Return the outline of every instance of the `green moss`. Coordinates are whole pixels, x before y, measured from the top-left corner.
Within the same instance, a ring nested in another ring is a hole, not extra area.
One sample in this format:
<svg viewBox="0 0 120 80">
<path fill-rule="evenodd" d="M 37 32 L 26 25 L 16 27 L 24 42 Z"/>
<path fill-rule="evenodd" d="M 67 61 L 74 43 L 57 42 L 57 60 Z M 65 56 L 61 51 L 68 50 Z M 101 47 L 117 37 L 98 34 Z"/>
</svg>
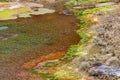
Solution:
<svg viewBox="0 0 120 80">
<path fill-rule="evenodd" d="M 77 15 L 80 20 L 81 20 L 79 24 L 78 25 L 80 28 L 81 29 L 77 31 L 77 32 L 81 38 L 80 42 L 76 45 L 71 46 L 68 51 L 66 55 L 62 58 L 61 57 L 60 61 L 67 63 L 71 61 L 73 59 L 79 55 L 75 54 L 77 53 L 77 50 L 80 45 L 81 45 L 85 46 L 87 43 L 92 37 L 93 36 L 86 32 L 88 31 L 86 30 L 90 29 L 88 28 L 94 24 L 94 22 L 89 22 L 87 18 L 86 17 L 87 15 L 99 12 L 103 11 L 101 12 L 104 12 L 110 10 L 117 7 L 118 6 L 109 6 L 107 7 L 102 7 L 90 9 L 83 10 L 79 11 L 75 11 L 75 15 Z M 80 53 L 79 56 L 81 55 Z"/>
<path fill-rule="evenodd" d="M 0 18 L 3 19 L 14 18 L 15 16 L 13 15 L 22 14 L 20 13 L 30 12 L 30 9 L 28 8 L 18 8 L 20 9 L 15 9 L 9 10 L 11 9 L 7 10 L 0 11 Z"/>
<path fill-rule="evenodd" d="M 74 0 L 72 1 L 81 2 L 109 2 L 113 0 Z"/>
<path fill-rule="evenodd" d="M 93 37 L 91 36 L 87 33 L 86 32 L 89 28 L 90 26 L 94 24 L 93 22 L 89 22 L 87 18 L 86 19 L 87 15 L 96 13 L 101 12 L 109 11 L 109 10 L 119 7 L 117 6 L 108 6 L 106 7 L 102 7 L 90 9 L 83 10 L 79 11 L 75 11 L 75 15 L 77 15 L 80 20 L 81 20 L 79 24 L 78 25 L 80 28 L 81 29 L 76 32 L 80 35 L 81 39 L 80 44 L 85 44 L 87 41 L 88 40 Z"/>
<path fill-rule="evenodd" d="M 58 63 L 56 62 L 47 62 L 47 63 L 43 65 L 43 67 L 45 70 L 49 70 L 47 69 L 52 68 L 57 67 Z"/>
<path fill-rule="evenodd" d="M 113 6 L 109 6 L 96 8 L 83 10 L 78 11 L 78 10 L 75 11 L 75 15 L 77 15 L 80 20 L 82 17 L 82 20 L 86 20 L 87 19 L 83 16 L 85 16 L 89 14 L 94 14 L 95 13 L 108 11 L 118 7 L 119 6 L 115 5 Z"/>
<path fill-rule="evenodd" d="M 66 55 L 64 55 L 64 57 L 60 59 L 59 60 L 63 63 L 68 63 L 69 62 L 77 56 L 77 55 L 73 53 L 76 53 L 79 46 L 80 45 L 72 45 L 68 50 Z"/>
<path fill-rule="evenodd" d="M 81 29 L 77 31 L 77 35 L 78 33 L 81 38 L 80 42 L 76 45 L 71 46 L 67 52 L 67 53 L 64 57 L 59 60 L 66 63 L 68 63 L 69 62 L 76 57 L 78 56 L 74 53 L 77 53 L 77 50 L 80 45 L 86 45 L 88 41 L 92 38 L 92 34 L 91 36 L 88 32 L 87 34 L 87 30 L 90 29 L 88 28 L 94 24 L 94 22 L 89 22 L 87 18 L 86 17 L 87 15 L 99 12 L 103 11 L 104 12 L 112 9 L 118 6 L 107 6 L 109 7 L 104 7 L 89 9 L 79 11 L 75 11 L 75 15 L 78 16 L 79 19 L 81 20 L 79 24 L 77 24 L 80 28 Z"/>
<path fill-rule="evenodd" d="M 14 0 L 12 0 L 0 0 L 0 2 L 10 2 Z"/>
<path fill-rule="evenodd" d="M 68 6 L 72 7 L 73 6 L 82 4 L 86 3 L 86 4 L 99 3 L 107 2 L 111 2 L 113 0 L 71 0 L 71 1 L 66 3 L 65 5 Z"/>
<path fill-rule="evenodd" d="M 55 11 L 56 10 L 52 10 L 45 8 L 41 8 L 37 11 L 33 11 L 29 8 L 25 7 L 21 8 L 13 9 L 5 9 L 7 10 L 0 11 L 0 20 L 4 20 L 15 19 L 18 17 L 24 17 L 22 18 L 31 17 L 31 15 L 41 15 L 49 13 L 54 13 Z"/>
<path fill-rule="evenodd" d="M 71 67 L 71 66 L 68 62 L 72 61 L 74 58 L 79 57 L 80 57 L 86 54 L 86 46 L 88 46 L 88 44 L 87 44 L 92 37 L 92 35 L 87 32 L 89 31 L 87 31 L 94 23 L 93 22 L 89 22 L 87 18 L 87 15 L 103 11 L 103 12 L 108 11 L 112 9 L 118 7 L 116 6 L 111 6 L 107 7 L 99 7 L 101 8 L 88 9 L 80 11 L 75 11 L 75 15 L 77 15 L 77 17 L 82 21 L 78 24 L 77 24 L 80 28 L 81 29 L 76 32 L 80 35 L 81 39 L 80 42 L 76 45 L 72 45 L 74 46 L 70 47 L 66 55 L 61 59 L 59 59 L 63 61 L 61 62 L 67 62 L 68 64 L 69 66 L 65 66 L 67 65 L 64 66 L 68 68 L 67 69 L 60 69 L 60 71 L 56 72 L 56 75 L 59 76 L 65 76 L 63 75 L 59 75 L 63 73 L 64 70 L 64 73 L 66 73 L 67 73 L 68 74 L 65 74 L 66 75 L 69 74 L 73 74 L 73 75 L 76 79 L 77 80 L 82 80 L 80 79 L 81 78 L 77 79 L 78 75 L 77 77 L 74 73 L 68 73 L 67 72 L 69 71 L 67 70 L 70 66 Z M 93 47 L 96 48 L 91 51 L 93 53 L 98 53 L 96 51 L 100 50 L 99 49 L 98 47 Z M 92 51 L 95 50 L 94 52 Z M 71 77 L 70 75 L 69 77 Z"/>
<path fill-rule="evenodd" d="M 46 74 L 48 73 L 39 72 L 33 69 L 30 69 L 29 72 L 31 72 L 33 74 L 39 75 L 41 77 L 47 79 L 49 78 L 49 80 L 62 80 L 58 78 L 57 79 L 54 75 Z"/>
<path fill-rule="evenodd" d="M 82 45 L 86 44 L 92 37 L 91 35 L 87 33 L 87 31 L 92 24 L 95 24 L 87 21 L 89 20 L 86 18 L 87 15 L 98 12 L 103 11 L 104 11 L 104 12 L 109 10 L 115 7 L 116 6 L 112 6 L 108 7 L 103 7 L 91 9 L 89 9 L 81 11 L 75 11 L 75 13 L 81 21 L 78 25 L 80 28 L 81 29 L 76 32 L 80 35 L 81 39 L 82 38 L 80 42 L 79 43 L 79 44 L 71 46 L 67 52 L 66 56 L 65 54 L 64 57 L 59 60 L 63 63 L 69 63 L 71 61 L 76 57 L 82 55 L 82 54 L 77 55 L 79 54 L 77 54 L 79 46 Z M 34 70 L 29 71 L 31 72 L 31 73 L 39 75 L 44 78 L 49 78 L 51 80 L 60 80 L 55 77 L 57 76 L 60 77 L 67 75 L 68 74 L 66 69 L 60 69 L 60 71 L 58 71 L 55 73 L 54 74 L 54 75 L 49 75 L 45 73 L 38 72 Z M 51 64 L 49 65 L 45 65 L 46 68 L 47 66 L 47 68 L 51 66 Z M 71 66 L 66 66 L 64 67 L 68 68 Z M 82 46 L 81 48 L 85 47 L 86 46 Z M 84 53 L 83 50 L 80 52 Z M 97 48 L 96 48 L 96 49 L 100 50 Z M 74 76 L 74 75 L 75 74 L 71 75 Z M 55 74 L 56 76 L 54 76 Z M 55 78 L 57 79 L 54 79 Z"/>
</svg>

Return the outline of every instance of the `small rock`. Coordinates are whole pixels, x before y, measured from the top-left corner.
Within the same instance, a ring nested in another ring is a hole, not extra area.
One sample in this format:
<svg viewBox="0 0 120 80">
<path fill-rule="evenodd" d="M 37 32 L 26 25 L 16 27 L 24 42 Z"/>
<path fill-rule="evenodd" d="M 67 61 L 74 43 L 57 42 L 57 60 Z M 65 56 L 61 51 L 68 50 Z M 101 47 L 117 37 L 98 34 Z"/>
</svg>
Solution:
<svg viewBox="0 0 120 80">
<path fill-rule="evenodd" d="M 88 71 L 88 70 L 90 66 L 91 65 L 87 62 L 82 62 L 80 65 L 80 69 L 84 71 Z"/>
<path fill-rule="evenodd" d="M 14 34 L 13 37 L 17 37 L 18 35 L 19 34 Z"/>
<path fill-rule="evenodd" d="M 7 8 L 10 9 L 14 9 L 24 7 L 20 4 L 16 4 L 12 5 L 9 7 Z"/>
<path fill-rule="evenodd" d="M 8 40 L 8 38 L 4 38 L 1 40 L 5 40 L 3 41 Z"/>
<path fill-rule="evenodd" d="M 0 35 L 0 39 L 3 39 L 5 37 L 1 36 Z"/>
<path fill-rule="evenodd" d="M 120 66 L 120 62 L 118 58 L 116 57 L 112 57 L 108 59 L 105 64 L 111 66 L 118 66 L 119 67 Z"/>
<path fill-rule="evenodd" d="M 28 2 L 24 4 L 26 5 L 26 6 L 31 8 L 35 7 L 39 8 L 43 8 L 44 6 L 45 5 L 41 4 L 30 2 Z"/>
<path fill-rule="evenodd" d="M 103 3 L 95 5 L 97 7 L 109 6 L 117 4 L 114 2 L 106 2 L 108 3 Z"/>
<path fill-rule="evenodd" d="M 79 6 L 75 6 L 77 7 L 73 7 L 73 9 L 82 10 L 86 8 Z"/>
</svg>

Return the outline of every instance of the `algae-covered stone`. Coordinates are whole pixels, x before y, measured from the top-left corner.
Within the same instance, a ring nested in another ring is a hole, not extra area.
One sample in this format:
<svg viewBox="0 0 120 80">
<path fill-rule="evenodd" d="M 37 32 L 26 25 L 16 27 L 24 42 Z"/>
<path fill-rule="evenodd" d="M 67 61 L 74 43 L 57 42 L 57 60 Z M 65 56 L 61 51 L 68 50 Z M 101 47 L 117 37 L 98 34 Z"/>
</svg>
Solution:
<svg viewBox="0 0 120 80">
<path fill-rule="evenodd" d="M 24 18 L 31 17 L 30 13 L 25 13 L 17 15 L 22 18 Z"/>
<path fill-rule="evenodd" d="M 13 19 L 17 19 L 17 17 L 15 16 L 10 16 L 12 17 L 4 18 L 0 18 L 0 20 L 8 20 Z"/>
<path fill-rule="evenodd" d="M 35 3 L 31 2 L 27 2 L 26 4 L 25 2 L 25 6 L 32 8 L 33 7 L 39 7 L 40 8 L 45 6 L 42 4 Z"/>
<path fill-rule="evenodd" d="M 32 11 L 28 8 L 24 7 L 23 8 L 15 9 L 9 10 L 9 9 L 1 11 L 0 12 L 0 20 L 5 20 L 12 19 L 16 19 L 18 15 L 19 14 L 25 13 L 28 12 Z"/>
<path fill-rule="evenodd" d="M 29 8 L 24 7 L 22 8 L 15 9 L 7 10 L 0 11 L 0 20 L 6 20 L 13 19 L 17 19 L 18 17 L 22 17 L 26 18 L 27 17 L 31 17 L 31 13 L 33 15 L 41 15 L 49 13 L 54 13 L 55 11 L 56 10 L 52 10 L 45 8 L 39 8 L 38 11 L 33 11 Z"/>
<path fill-rule="evenodd" d="M 45 14 L 50 13 L 54 13 L 55 11 L 56 10 L 52 10 L 45 8 L 39 8 L 39 10 L 37 11 L 31 11 L 33 12 L 29 14 L 36 15 Z"/>
</svg>

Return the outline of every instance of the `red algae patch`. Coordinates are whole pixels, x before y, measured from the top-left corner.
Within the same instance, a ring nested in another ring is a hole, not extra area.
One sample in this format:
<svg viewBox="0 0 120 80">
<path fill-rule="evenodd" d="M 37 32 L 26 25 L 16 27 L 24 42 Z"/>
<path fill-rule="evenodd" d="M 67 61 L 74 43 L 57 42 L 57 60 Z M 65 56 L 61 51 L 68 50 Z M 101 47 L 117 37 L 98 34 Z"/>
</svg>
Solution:
<svg viewBox="0 0 120 80">
<path fill-rule="evenodd" d="M 62 56 L 66 54 L 66 51 L 62 51 L 60 52 L 52 53 L 46 56 L 43 56 L 39 58 L 32 60 L 29 62 L 25 63 L 22 67 L 26 69 L 30 69 L 36 66 L 38 63 L 43 62 L 49 60 L 53 60 L 58 59 L 64 57 Z"/>
</svg>

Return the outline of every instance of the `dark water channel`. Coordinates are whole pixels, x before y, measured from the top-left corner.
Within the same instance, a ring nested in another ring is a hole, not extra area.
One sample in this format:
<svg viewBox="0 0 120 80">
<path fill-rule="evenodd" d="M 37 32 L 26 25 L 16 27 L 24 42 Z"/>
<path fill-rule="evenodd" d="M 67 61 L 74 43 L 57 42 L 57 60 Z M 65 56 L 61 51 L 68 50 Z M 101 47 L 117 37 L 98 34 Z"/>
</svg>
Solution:
<svg viewBox="0 0 120 80">
<path fill-rule="evenodd" d="M 71 45 L 76 44 L 78 43 L 80 39 L 78 35 L 76 34 L 75 30 L 79 29 L 76 27 L 76 23 L 79 22 L 76 18 L 77 17 L 73 16 L 59 15 L 58 13 L 54 13 L 52 14 L 48 14 L 40 16 L 34 16 L 30 18 L 24 18 L 13 20 L 4 21 L 0 21 L 0 26 L 4 25 L 10 27 L 5 30 L 1 30 L 0 33 L 0 80 L 18 80 L 18 76 L 17 73 L 21 70 L 20 65 L 21 67 L 24 63 L 36 58 L 41 57 L 39 56 L 50 54 L 48 53 L 63 51 L 68 49 Z M 27 80 L 26 78 L 25 80 Z"/>
</svg>

